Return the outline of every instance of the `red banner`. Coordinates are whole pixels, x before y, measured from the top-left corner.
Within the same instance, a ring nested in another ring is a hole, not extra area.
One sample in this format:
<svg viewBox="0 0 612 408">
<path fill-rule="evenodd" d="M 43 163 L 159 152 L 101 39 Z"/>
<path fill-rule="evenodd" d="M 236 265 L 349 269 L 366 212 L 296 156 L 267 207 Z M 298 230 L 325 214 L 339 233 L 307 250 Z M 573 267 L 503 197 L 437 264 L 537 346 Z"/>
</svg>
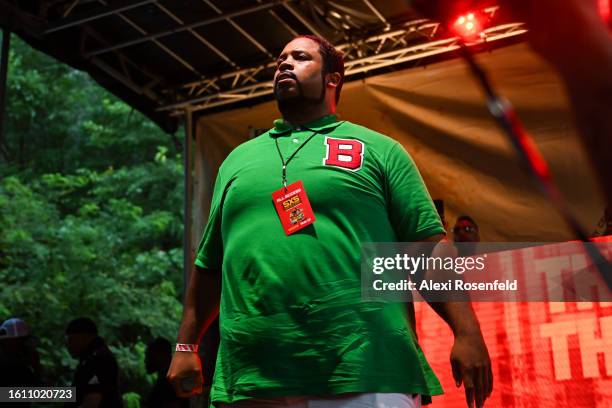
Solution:
<svg viewBox="0 0 612 408">
<path fill-rule="evenodd" d="M 612 302 L 483 302 L 473 304 L 480 323 L 491 358 L 494 376 L 494 391 L 484 406 L 493 407 L 612 408 Z M 438 376 L 445 391 L 445 395 L 434 398 L 432 407 L 466 407 L 464 391 L 455 387 L 449 360 L 453 339 L 452 332 L 440 317 L 425 303 L 417 302 L 415 306 L 419 341 L 432 367 Z"/>
</svg>

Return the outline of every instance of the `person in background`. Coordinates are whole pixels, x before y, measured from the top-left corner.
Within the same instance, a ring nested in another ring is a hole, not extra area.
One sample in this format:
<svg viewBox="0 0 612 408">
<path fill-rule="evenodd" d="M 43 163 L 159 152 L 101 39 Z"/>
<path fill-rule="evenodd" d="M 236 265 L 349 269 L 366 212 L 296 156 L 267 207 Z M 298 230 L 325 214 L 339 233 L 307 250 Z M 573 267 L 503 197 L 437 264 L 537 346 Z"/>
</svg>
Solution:
<svg viewBox="0 0 612 408">
<path fill-rule="evenodd" d="M 148 396 L 146 406 L 150 408 L 189 408 L 189 400 L 184 398 L 178 398 L 172 386 L 166 378 L 166 374 L 170 365 L 172 357 L 172 347 L 170 342 L 166 339 L 162 337 L 158 337 L 148 344 L 145 354 L 145 366 L 148 374 L 157 373 L 157 379 Z"/>
<path fill-rule="evenodd" d="M 76 389 L 76 402 L 74 406 L 85 408 L 122 408 L 122 401 L 119 389 L 119 371 L 117 362 L 113 354 L 107 346 L 103 338 L 99 336 L 97 326 L 90 318 L 80 317 L 71 321 L 66 328 L 66 345 L 71 356 L 79 360 L 74 376 L 73 385 Z"/>
<path fill-rule="evenodd" d="M 457 243 L 461 243 L 461 245 L 457 246 L 459 256 L 470 256 L 475 254 L 477 243 L 480 242 L 479 229 L 477 224 L 469 215 L 463 215 L 458 217 L 452 230 L 453 234 L 453 241 Z"/>
<path fill-rule="evenodd" d="M 19 318 L 12 318 L 3 322 L 0 328 L 0 386 L 4 387 L 13 386 L 43 386 L 42 373 L 39 355 L 37 351 L 34 339 L 31 335 L 28 327 L 25 321 Z"/>
</svg>

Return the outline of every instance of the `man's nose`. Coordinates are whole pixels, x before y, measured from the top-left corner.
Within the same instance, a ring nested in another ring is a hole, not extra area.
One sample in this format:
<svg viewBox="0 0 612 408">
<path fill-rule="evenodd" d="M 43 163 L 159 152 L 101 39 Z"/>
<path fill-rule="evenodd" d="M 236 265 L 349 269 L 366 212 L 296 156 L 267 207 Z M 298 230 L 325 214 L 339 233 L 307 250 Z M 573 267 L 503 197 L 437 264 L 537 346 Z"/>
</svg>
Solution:
<svg viewBox="0 0 612 408">
<path fill-rule="evenodd" d="M 288 58 L 284 60 L 278 65 L 278 71 L 280 72 L 288 70 L 293 70 L 293 64 Z"/>
</svg>

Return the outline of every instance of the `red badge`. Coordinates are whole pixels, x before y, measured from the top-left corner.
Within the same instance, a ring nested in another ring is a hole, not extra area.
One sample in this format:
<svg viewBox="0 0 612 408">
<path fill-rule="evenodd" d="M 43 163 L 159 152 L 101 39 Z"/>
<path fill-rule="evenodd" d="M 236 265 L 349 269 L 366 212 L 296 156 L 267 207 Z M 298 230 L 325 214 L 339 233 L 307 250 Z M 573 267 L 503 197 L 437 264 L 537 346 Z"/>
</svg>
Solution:
<svg viewBox="0 0 612 408">
<path fill-rule="evenodd" d="M 297 181 L 272 193 L 273 201 L 286 235 L 290 235 L 302 229 L 311 224 L 315 221 L 315 217 L 307 196 L 301 181 Z"/>
</svg>

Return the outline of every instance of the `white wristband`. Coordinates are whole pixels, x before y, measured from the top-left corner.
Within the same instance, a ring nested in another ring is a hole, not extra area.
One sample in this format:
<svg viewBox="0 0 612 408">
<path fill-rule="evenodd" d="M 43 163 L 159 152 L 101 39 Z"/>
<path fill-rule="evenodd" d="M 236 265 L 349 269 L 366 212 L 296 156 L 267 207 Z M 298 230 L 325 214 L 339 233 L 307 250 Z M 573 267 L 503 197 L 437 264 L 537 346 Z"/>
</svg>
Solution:
<svg viewBox="0 0 612 408">
<path fill-rule="evenodd" d="M 199 345 L 195 344 L 185 344 L 177 343 L 176 346 L 175 351 L 180 352 L 178 351 L 185 352 L 193 352 L 197 353 L 199 348 Z"/>
</svg>

